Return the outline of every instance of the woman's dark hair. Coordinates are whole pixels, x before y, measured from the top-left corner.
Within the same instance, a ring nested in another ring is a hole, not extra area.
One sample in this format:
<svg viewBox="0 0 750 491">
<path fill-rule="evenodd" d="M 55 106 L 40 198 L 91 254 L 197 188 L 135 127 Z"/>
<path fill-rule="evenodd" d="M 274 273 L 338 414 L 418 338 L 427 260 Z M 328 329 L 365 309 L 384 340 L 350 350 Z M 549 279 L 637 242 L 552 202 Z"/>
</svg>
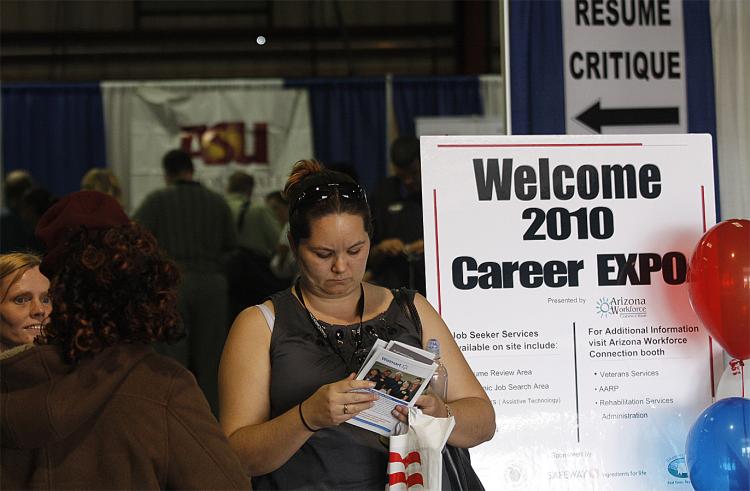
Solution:
<svg viewBox="0 0 750 491">
<path fill-rule="evenodd" d="M 295 163 L 286 184 L 283 192 L 289 202 L 290 208 L 289 222 L 291 236 L 295 246 L 302 240 L 310 237 L 310 223 L 315 219 L 335 213 L 339 214 L 344 213 L 361 216 L 367 235 L 372 238 L 373 229 L 370 209 L 364 192 L 351 177 L 343 173 L 329 170 L 316 160 L 301 160 Z M 327 190 L 316 195 L 316 188 Z M 340 191 L 337 185 L 341 185 L 340 189 L 349 191 Z"/>
<path fill-rule="evenodd" d="M 49 325 L 45 329 L 42 343 L 60 345 L 67 360 L 73 362 L 119 343 L 131 343 L 174 342 L 183 335 L 176 306 L 176 290 L 179 278 L 177 267 L 160 251 L 153 235 L 132 221 L 129 225 L 91 230 L 81 229 L 66 241 L 64 258 L 52 282 L 50 292 L 54 306 Z"/>
</svg>

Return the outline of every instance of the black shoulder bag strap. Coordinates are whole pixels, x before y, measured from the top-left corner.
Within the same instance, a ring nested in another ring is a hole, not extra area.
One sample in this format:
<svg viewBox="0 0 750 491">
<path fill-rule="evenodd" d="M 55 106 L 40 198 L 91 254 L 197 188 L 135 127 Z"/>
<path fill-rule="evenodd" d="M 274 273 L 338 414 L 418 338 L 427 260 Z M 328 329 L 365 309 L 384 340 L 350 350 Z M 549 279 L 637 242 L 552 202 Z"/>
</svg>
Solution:
<svg viewBox="0 0 750 491">
<path fill-rule="evenodd" d="M 418 313 L 413 301 L 413 297 L 410 296 L 405 287 L 398 289 L 391 289 L 394 298 L 401 309 L 405 316 L 413 322 L 415 326 L 421 342 L 422 340 L 422 324 Z"/>
<path fill-rule="evenodd" d="M 450 483 L 450 489 L 464 491 L 484 491 L 484 487 L 472 466 L 468 449 L 455 447 L 447 443 L 442 453 L 443 458 L 444 478 L 446 473 Z M 421 341 L 422 335 L 422 324 L 418 313 L 413 301 L 413 297 L 410 296 L 406 289 L 402 287 L 399 289 L 391 289 L 392 293 L 396 301 L 406 317 L 414 323 Z"/>
</svg>

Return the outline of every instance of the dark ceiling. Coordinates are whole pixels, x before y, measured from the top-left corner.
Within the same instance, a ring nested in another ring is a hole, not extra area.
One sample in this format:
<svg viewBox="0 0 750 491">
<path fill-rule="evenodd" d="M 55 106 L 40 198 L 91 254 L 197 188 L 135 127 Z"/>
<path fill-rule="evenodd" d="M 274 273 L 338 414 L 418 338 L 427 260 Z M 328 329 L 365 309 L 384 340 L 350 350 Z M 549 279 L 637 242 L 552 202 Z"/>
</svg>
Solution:
<svg viewBox="0 0 750 491">
<path fill-rule="evenodd" d="M 369 1 L 314 0 L 304 1 L 208 1 L 114 0 L 97 2 L 73 0 L 35 1 L 3 0 L 0 4 L 0 66 L 3 81 L 51 81 L 253 77 L 366 76 L 390 73 L 412 75 L 436 75 L 500 73 L 498 2 L 473 0 L 455 1 Z M 263 36 L 265 43 L 259 45 L 258 36 Z"/>
</svg>

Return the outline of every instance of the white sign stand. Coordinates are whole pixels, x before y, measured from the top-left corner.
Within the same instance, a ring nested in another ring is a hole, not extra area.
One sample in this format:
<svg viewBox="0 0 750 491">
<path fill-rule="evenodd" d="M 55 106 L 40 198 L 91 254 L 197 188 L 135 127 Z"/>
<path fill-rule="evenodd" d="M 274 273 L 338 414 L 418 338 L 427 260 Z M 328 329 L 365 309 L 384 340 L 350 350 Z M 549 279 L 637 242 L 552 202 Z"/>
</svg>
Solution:
<svg viewBox="0 0 750 491">
<path fill-rule="evenodd" d="M 688 302 L 686 275 L 690 254 L 703 232 L 715 222 L 710 135 L 612 135 L 608 136 L 523 136 L 421 137 L 427 297 L 441 313 L 496 408 L 497 432 L 493 440 L 472 451 L 472 459 L 487 489 L 691 489 L 683 464 L 686 434 L 700 412 L 712 402 L 711 364 L 714 347 Z"/>
</svg>

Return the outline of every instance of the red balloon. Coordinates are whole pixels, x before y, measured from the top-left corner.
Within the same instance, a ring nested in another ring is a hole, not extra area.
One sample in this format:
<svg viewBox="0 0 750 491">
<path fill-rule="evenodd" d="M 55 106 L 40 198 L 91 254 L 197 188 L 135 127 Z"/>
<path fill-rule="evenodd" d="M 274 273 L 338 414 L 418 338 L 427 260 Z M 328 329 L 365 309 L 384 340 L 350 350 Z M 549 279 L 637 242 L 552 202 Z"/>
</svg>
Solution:
<svg viewBox="0 0 750 491">
<path fill-rule="evenodd" d="M 688 288 L 691 305 L 710 333 L 732 357 L 740 359 L 750 359 L 750 220 L 742 219 L 733 219 L 719 223 L 706 232 L 700 240 L 691 257 L 688 276 Z"/>
</svg>

